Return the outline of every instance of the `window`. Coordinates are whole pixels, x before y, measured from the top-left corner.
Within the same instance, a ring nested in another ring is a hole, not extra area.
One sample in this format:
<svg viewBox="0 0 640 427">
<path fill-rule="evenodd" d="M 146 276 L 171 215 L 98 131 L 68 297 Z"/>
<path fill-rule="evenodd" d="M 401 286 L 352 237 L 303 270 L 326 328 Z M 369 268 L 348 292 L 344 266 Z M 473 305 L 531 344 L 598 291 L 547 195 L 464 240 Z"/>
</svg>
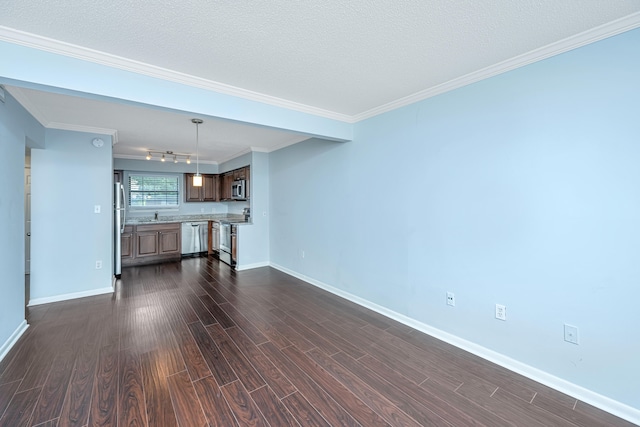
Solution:
<svg viewBox="0 0 640 427">
<path fill-rule="evenodd" d="M 129 202 L 129 207 L 149 207 L 153 208 L 172 207 L 178 207 L 179 203 L 179 176 L 160 175 L 130 174 L 128 178 Z"/>
</svg>

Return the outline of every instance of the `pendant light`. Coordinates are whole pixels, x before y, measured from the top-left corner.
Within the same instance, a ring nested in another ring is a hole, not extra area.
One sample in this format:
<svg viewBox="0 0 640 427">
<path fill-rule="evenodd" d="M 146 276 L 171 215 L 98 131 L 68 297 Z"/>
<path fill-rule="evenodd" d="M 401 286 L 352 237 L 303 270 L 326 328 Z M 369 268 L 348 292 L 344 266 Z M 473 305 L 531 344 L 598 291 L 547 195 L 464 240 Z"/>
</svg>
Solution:
<svg viewBox="0 0 640 427">
<path fill-rule="evenodd" d="M 204 122 L 200 119 L 195 118 L 191 120 L 196 126 L 196 173 L 193 177 L 193 181 L 192 185 L 195 187 L 202 187 L 203 183 L 203 179 L 199 172 L 199 150 L 198 152 L 199 144 L 199 130 L 198 126 Z"/>
</svg>

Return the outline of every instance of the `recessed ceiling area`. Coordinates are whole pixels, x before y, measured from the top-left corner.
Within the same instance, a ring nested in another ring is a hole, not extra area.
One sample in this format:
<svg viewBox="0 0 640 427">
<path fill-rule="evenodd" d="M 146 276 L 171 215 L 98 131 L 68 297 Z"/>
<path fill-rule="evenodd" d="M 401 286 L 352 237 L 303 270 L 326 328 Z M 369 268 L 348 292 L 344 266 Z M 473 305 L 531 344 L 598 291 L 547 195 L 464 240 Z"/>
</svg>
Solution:
<svg viewBox="0 0 640 427">
<path fill-rule="evenodd" d="M 195 117 L 203 119 L 203 123 L 199 126 L 199 156 L 201 161 L 208 163 L 220 163 L 249 151 L 269 152 L 308 139 L 308 135 L 184 112 L 179 112 L 146 106 L 100 100 L 8 86 L 7 90 L 45 126 L 53 128 L 113 134 L 117 142 L 113 148 L 114 157 L 124 158 L 143 159 L 148 151 L 171 151 L 195 155 L 196 129 L 191 119 Z"/>
<path fill-rule="evenodd" d="M 0 20 L 0 40 L 8 41 L 203 87 L 211 90 L 351 123 L 509 69 L 610 35 L 610 26 L 620 32 L 640 26 L 640 2 L 625 0 L 597 1 L 571 0 L 459 0 L 371 0 L 304 2 L 277 0 L 266 2 L 215 2 L 200 0 L 179 3 L 167 1 L 133 2 L 128 0 L 59 2 L 54 0 L 4 0 Z M 186 151 L 194 136 L 189 114 L 42 92 L 22 88 L 17 97 L 45 125 L 73 128 L 103 128 L 117 131 L 119 143 L 114 147 L 114 155 L 137 156 L 148 149 Z M 306 139 L 308 135 L 204 117 L 205 125 L 201 127 L 204 159 L 220 162 L 252 148 L 268 151 Z"/>
</svg>

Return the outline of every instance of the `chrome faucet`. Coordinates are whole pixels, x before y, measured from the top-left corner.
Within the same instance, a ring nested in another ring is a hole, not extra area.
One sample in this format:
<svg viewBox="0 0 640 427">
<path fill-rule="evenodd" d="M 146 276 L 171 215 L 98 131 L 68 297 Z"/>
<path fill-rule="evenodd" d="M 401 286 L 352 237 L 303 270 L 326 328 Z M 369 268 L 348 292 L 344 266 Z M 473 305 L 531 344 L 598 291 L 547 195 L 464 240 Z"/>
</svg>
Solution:
<svg viewBox="0 0 640 427">
<path fill-rule="evenodd" d="M 154 215 L 154 219 L 156 222 L 159 218 L 158 217 L 158 211 L 156 211 Z"/>
</svg>

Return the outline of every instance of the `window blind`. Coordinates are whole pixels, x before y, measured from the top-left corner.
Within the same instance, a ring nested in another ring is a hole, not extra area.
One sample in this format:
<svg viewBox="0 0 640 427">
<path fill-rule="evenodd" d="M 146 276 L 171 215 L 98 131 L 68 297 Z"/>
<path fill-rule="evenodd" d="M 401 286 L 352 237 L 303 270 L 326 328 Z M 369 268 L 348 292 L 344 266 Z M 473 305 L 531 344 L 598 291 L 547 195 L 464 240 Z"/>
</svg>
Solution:
<svg viewBox="0 0 640 427">
<path fill-rule="evenodd" d="M 128 183 L 129 189 L 129 206 L 134 207 L 177 207 L 179 202 L 179 180 L 178 176 L 159 176 L 138 174 L 136 175 L 129 175 L 129 179 Z"/>
</svg>

